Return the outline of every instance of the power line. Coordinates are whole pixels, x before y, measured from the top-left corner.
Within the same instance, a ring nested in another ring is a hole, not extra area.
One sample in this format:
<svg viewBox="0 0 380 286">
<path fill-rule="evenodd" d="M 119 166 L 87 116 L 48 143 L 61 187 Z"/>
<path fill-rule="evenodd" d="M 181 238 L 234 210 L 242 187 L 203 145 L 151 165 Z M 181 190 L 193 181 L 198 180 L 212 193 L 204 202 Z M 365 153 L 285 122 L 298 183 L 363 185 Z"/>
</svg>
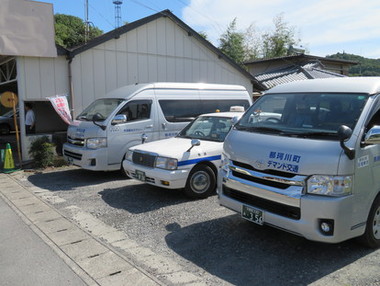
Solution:
<svg viewBox="0 0 380 286">
<path fill-rule="evenodd" d="M 183 5 L 188 7 L 195 12 L 205 18 L 211 21 L 211 25 L 214 29 L 219 30 L 220 33 L 224 33 L 224 31 L 219 23 L 213 19 L 190 6 L 182 0 L 176 0 L 179 2 L 183 4 Z"/>
</svg>

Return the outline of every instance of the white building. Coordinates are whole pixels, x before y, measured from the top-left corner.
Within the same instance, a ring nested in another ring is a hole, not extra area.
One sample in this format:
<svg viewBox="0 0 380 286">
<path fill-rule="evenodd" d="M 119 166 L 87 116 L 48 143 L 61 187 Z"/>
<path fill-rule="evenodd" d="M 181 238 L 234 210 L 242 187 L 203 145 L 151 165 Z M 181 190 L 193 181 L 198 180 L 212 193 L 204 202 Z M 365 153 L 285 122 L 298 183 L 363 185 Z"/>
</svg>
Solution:
<svg viewBox="0 0 380 286">
<path fill-rule="evenodd" d="M 195 82 L 237 84 L 245 86 L 250 93 L 254 89 L 263 89 L 253 76 L 239 66 L 168 10 L 161 12 L 126 25 L 105 34 L 93 40 L 82 46 L 69 50 L 57 47 L 57 56 L 23 55 L 22 53 L 4 54 L 2 46 L 0 46 L 0 70 L 9 71 L 10 64 L 17 68 L 6 77 L 0 77 L 0 94 L 6 91 L 13 91 L 18 95 L 19 100 L 23 160 L 28 159 L 28 142 L 32 136 L 25 136 L 24 119 L 24 102 L 33 102 L 37 120 L 36 134 L 64 131 L 67 127 L 54 112 L 46 98 L 55 95 L 67 94 L 74 117 L 95 99 L 116 88 L 130 84 L 161 81 L 166 82 Z M 28 2 L 28 4 L 37 2 L 17 0 L 17 3 Z M 2 35 L 0 26 L 0 40 Z"/>
</svg>

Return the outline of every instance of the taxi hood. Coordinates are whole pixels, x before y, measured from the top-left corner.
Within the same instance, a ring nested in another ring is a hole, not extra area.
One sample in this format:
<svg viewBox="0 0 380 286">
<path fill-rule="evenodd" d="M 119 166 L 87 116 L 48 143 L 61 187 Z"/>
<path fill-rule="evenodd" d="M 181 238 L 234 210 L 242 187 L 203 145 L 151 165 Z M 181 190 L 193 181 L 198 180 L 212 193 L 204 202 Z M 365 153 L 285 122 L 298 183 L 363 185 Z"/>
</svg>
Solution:
<svg viewBox="0 0 380 286">
<path fill-rule="evenodd" d="M 170 138 L 138 145 L 129 149 L 133 150 L 137 150 L 145 152 L 154 153 L 164 157 L 173 158 L 180 160 L 197 157 L 211 155 L 220 154 L 221 152 L 223 142 L 215 142 L 211 141 L 201 140 L 201 144 L 192 148 L 190 152 L 186 152 L 191 146 L 191 139 L 173 137 L 175 138 Z"/>
<path fill-rule="evenodd" d="M 343 152 L 338 141 L 299 138 L 279 136 L 264 134 L 238 131 L 233 129 L 228 136 L 224 144 L 224 152 L 229 155 L 230 159 L 241 163 L 248 164 L 258 170 L 264 170 L 268 169 L 303 175 L 324 174 L 338 174 L 339 163 L 342 157 Z"/>
</svg>

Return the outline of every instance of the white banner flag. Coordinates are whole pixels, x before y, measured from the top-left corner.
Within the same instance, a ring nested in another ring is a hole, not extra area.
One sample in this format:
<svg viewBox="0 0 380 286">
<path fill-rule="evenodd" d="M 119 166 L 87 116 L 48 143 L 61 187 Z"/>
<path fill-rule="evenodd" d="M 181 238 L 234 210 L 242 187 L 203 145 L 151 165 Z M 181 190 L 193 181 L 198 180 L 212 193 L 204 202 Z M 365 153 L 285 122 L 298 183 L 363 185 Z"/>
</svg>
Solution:
<svg viewBox="0 0 380 286">
<path fill-rule="evenodd" d="M 59 95 L 55 96 L 46 98 L 49 99 L 57 113 L 61 117 L 64 122 L 70 125 L 72 123 L 72 119 L 69 108 L 68 102 L 66 96 L 57 96 Z"/>
</svg>

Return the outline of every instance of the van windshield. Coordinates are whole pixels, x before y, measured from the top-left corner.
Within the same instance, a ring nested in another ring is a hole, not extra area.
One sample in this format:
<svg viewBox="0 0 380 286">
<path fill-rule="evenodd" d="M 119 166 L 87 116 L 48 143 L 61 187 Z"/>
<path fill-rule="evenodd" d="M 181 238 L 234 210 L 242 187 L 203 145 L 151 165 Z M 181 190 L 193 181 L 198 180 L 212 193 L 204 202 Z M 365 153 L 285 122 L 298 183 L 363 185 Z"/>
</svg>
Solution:
<svg viewBox="0 0 380 286">
<path fill-rule="evenodd" d="M 83 112 L 78 115 L 76 119 L 78 120 L 87 121 L 92 121 L 95 114 L 99 114 L 103 120 L 107 119 L 110 114 L 119 106 L 122 101 L 123 103 L 123 99 L 108 98 L 106 99 L 99 99 L 90 104 Z"/>
<path fill-rule="evenodd" d="M 334 140 L 338 139 L 337 132 L 341 125 L 345 125 L 353 129 L 369 96 L 368 94 L 332 93 L 296 93 L 292 94 L 266 94 L 256 101 L 244 115 L 239 122 L 235 125 L 236 129 L 245 131 L 275 134 L 283 136 L 291 136 L 307 138 L 316 138 Z"/>
</svg>

